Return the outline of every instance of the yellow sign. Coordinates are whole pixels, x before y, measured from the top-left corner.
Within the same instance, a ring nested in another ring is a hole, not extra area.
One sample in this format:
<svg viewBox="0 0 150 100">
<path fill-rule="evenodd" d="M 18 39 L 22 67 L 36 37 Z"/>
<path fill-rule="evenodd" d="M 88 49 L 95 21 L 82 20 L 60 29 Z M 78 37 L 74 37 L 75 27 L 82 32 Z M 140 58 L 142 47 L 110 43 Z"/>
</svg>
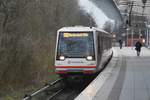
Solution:
<svg viewBox="0 0 150 100">
<path fill-rule="evenodd" d="M 89 35 L 86 33 L 64 33 L 64 37 L 66 38 L 71 37 L 87 37 Z"/>
</svg>

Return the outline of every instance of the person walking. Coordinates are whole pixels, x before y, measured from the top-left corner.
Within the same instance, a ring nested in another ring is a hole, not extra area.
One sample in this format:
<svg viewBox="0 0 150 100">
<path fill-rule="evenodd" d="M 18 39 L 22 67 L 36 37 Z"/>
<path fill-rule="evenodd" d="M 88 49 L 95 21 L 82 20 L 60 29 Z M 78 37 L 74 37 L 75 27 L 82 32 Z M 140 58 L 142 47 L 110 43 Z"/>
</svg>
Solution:
<svg viewBox="0 0 150 100">
<path fill-rule="evenodd" d="M 120 39 L 119 38 L 119 43 L 120 49 L 122 49 L 122 45 L 123 41 Z"/>
<path fill-rule="evenodd" d="M 141 56 L 140 55 L 142 44 L 140 40 L 138 40 L 135 45 L 135 49 L 137 52 L 137 56 Z"/>
</svg>

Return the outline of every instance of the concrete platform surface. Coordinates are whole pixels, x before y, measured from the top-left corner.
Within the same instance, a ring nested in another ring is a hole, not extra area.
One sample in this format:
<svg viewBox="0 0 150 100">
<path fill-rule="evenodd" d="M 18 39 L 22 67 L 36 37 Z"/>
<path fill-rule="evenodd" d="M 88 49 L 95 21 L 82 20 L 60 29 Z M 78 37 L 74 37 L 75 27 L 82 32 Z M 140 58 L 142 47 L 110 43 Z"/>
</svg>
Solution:
<svg viewBox="0 0 150 100">
<path fill-rule="evenodd" d="M 114 47 L 114 54 L 112 59 L 108 65 L 102 73 L 98 75 L 96 79 L 80 94 L 79 95 L 75 100 L 150 100 L 150 49 L 148 49 L 144 47 L 142 47 L 141 54 L 139 57 L 136 55 L 136 51 L 131 47 L 123 47 L 123 49 L 119 49 L 118 47 Z"/>
</svg>

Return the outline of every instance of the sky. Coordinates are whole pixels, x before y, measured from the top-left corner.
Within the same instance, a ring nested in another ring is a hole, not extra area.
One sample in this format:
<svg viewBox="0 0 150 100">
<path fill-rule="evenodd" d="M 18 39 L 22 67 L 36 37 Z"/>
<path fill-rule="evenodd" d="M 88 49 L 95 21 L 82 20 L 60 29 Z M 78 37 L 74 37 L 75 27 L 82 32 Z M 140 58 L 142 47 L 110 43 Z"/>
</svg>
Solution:
<svg viewBox="0 0 150 100">
<path fill-rule="evenodd" d="M 104 23 L 107 21 L 111 21 L 113 24 L 113 20 L 111 20 L 103 13 L 101 9 L 100 9 L 92 2 L 88 0 L 78 0 L 79 2 L 79 4 L 81 8 L 82 9 L 87 13 L 89 13 L 92 17 L 96 23 L 99 28 L 103 28 Z"/>
</svg>

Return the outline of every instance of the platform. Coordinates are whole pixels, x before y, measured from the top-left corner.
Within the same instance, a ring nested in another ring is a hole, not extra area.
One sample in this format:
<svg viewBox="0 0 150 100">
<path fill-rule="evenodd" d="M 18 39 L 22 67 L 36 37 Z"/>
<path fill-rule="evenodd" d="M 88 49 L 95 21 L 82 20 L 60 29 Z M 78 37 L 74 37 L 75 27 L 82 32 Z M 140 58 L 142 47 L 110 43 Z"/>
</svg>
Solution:
<svg viewBox="0 0 150 100">
<path fill-rule="evenodd" d="M 119 49 L 118 47 L 114 47 L 113 50 L 114 50 L 114 54 L 112 59 L 108 65 L 102 73 L 98 75 L 96 79 L 93 81 L 91 83 L 82 93 L 78 95 L 78 97 L 74 100 L 150 100 L 150 49 L 148 49 L 144 47 L 142 47 L 140 57 L 136 56 L 136 50 L 135 52 L 134 48 L 128 47 L 123 47 L 123 49 Z"/>
</svg>

